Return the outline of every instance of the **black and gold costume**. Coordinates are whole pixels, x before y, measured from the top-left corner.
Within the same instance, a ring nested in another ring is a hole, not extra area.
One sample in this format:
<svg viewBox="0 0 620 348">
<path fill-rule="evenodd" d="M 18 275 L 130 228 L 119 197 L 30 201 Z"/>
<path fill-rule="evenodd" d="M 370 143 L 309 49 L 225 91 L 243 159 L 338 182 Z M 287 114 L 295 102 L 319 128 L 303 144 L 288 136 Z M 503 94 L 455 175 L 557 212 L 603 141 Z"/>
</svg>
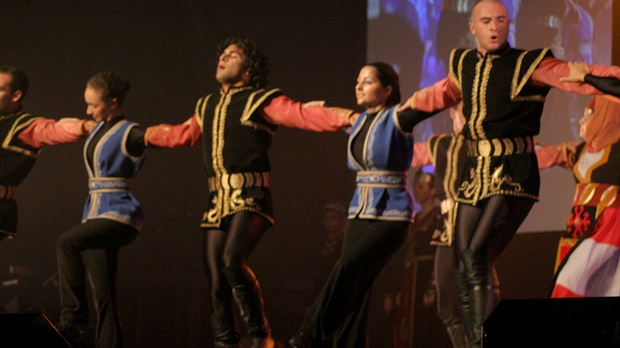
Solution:
<svg viewBox="0 0 620 348">
<path fill-rule="evenodd" d="M 249 86 L 232 86 L 226 91 L 222 90 L 202 98 L 197 102 L 194 115 L 185 123 L 178 125 L 165 124 L 149 127 L 145 138 L 148 144 L 163 147 L 191 146 L 199 142 L 202 137 L 204 163 L 208 178 L 209 198 L 201 226 L 204 231 L 204 245 L 205 267 L 209 283 L 210 322 L 216 347 L 239 347 L 240 337 L 232 305 L 234 300 L 238 306 L 254 346 L 260 346 L 271 339 L 270 328 L 265 314 L 262 295 L 258 280 L 248 265 L 247 259 L 264 234 L 274 222 L 269 180 L 270 165 L 268 151 L 276 128 L 281 125 L 316 131 L 334 131 L 348 125 L 353 111 L 296 102 L 285 96 L 277 89 L 259 89 Z"/>
<path fill-rule="evenodd" d="M 458 190 L 457 201 L 475 205 L 481 200 L 494 195 L 506 195 L 524 197 L 538 200 L 540 181 L 532 136 L 538 135 L 545 98 L 550 89 L 549 87 L 538 87 L 527 83 L 538 64 L 546 57 L 552 57 L 551 52 L 547 49 L 528 51 L 513 49 L 507 46 L 503 51 L 482 56 L 477 50 L 454 50 L 451 55 L 450 76 L 461 91 L 464 103 L 463 112 L 468 121 L 462 132 L 467 141 L 468 154 L 461 184 Z"/>
<path fill-rule="evenodd" d="M 24 143 L 18 139 L 18 133 L 38 118 L 39 118 L 21 111 L 4 116 L 0 116 L 0 136 L 2 140 L 2 145 L 0 148 L 0 233 L 2 237 L 11 236 L 15 236 L 17 227 L 17 206 L 14 199 L 17 186 L 24 180 L 34 165 L 38 154 L 40 150 Z"/>
<path fill-rule="evenodd" d="M 257 213 L 273 223 L 273 210 L 269 182 L 270 163 L 267 152 L 271 144 L 272 138 L 277 126 L 264 120 L 260 111 L 261 105 L 270 99 L 281 94 L 277 89 L 267 90 L 249 87 L 233 88 L 227 93 L 216 93 L 203 98 L 198 101 L 195 114 L 203 134 L 211 134 L 203 137 L 203 158 L 206 171 L 209 178 L 209 186 L 210 196 L 207 211 L 203 217 L 201 228 L 218 228 L 223 217 L 245 210 Z M 240 117 L 232 117 L 228 115 L 240 115 Z"/>
<path fill-rule="evenodd" d="M 549 49 L 526 51 L 512 48 L 506 43 L 503 47 L 493 52 L 480 53 L 477 49 L 457 49 L 452 51 L 449 76 L 428 87 L 416 92 L 408 101 L 411 108 L 425 112 L 437 112 L 463 101 L 463 113 L 467 122 L 462 132 L 467 140 L 468 154 L 457 199 L 458 204 L 455 228 L 455 242 L 461 267 L 456 280 L 470 346 L 478 348 L 481 344 L 481 326 L 486 314 L 488 264 L 492 264 L 503 251 L 527 216 L 539 194 L 539 179 L 533 137 L 539 133 L 541 116 L 546 96 L 551 87 L 582 94 L 599 94 L 598 90 L 586 84 L 563 82 L 561 78 L 569 75 L 568 62 L 553 58 Z M 590 65 L 590 73 L 603 77 L 620 76 L 620 68 Z"/>
<path fill-rule="evenodd" d="M 455 218 L 455 207 L 454 203 L 458 193 L 457 189 L 461 181 L 460 179 L 463 169 L 467 152 L 463 135 L 457 135 L 442 134 L 438 135 L 432 135 L 426 142 L 426 148 L 431 162 L 435 168 L 435 176 L 439 179 L 435 186 L 437 198 L 441 201 L 442 215 L 445 223 L 433 233 L 431 245 L 440 246 L 451 246 L 453 241 L 454 235 L 453 229 Z"/>
</svg>

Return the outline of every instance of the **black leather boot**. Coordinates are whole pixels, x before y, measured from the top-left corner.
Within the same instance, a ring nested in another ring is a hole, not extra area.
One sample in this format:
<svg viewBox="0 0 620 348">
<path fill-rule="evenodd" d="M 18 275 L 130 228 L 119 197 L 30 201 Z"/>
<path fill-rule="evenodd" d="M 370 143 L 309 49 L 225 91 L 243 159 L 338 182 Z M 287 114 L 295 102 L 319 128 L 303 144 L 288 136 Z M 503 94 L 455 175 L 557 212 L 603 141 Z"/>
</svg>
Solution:
<svg viewBox="0 0 620 348">
<path fill-rule="evenodd" d="M 240 348 L 240 335 L 236 327 L 234 316 L 231 312 L 230 314 L 223 312 L 225 313 L 210 314 L 210 322 L 214 340 L 215 347 L 220 348 Z"/>
<path fill-rule="evenodd" d="M 262 295 L 258 281 L 254 280 L 253 284 L 234 285 L 233 290 L 233 295 L 240 309 L 241 315 L 248 329 L 248 334 L 252 339 L 252 348 L 274 348 L 274 341 L 271 337 L 270 327 L 264 312 L 264 304 L 262 299 Z"/>
<path fill-rule="evenodd" d="M 464 329 L 464 336 L 467 337 L 473 334 L 471 325 L 471 321 L 469 293 L 469 288 L 465 276 L 464 272 L 456 270 L 454 272 L 457 295 L 458 295 L 461 311 L 462 320 L 462 324 Z"/>
<path fill-rule="evenodd" d="M 468 343 L 470 348 L 477 348 L 481 347 L 482 341 L 481 333 L 483 324 L 486 317 L 486 311 L 488 294 L 487 283 L 488 276 L 487 273 L 487 262 L 486 255 L 479 253 L 475 253 L 468 249 L 461 251 L 461 259 L 463 263 L 465 271 L 465 278 L 468 286 L 469 294 L 469 317 L 471 321 L 471 330 L 468 334 Z"/>
<path fill-rule="evenodd" d="M 460 319 L 459 321 L 452 323 L 444 323 L 451 341 L 454 348 L 467 348 L 466 341 L 466 332 L 463 323 Z"/>
<path fill-rule="evenodd" d="M 270 328 L 264 310 L 264 305 L 260 285 L 250 270 L 242 269 L 244 268 L 225 267 L 223 271 L 231 286 L 234 299 L 239 307 L 241 316 L 246 324 L 248 330 L 248 334 L 252 339 L 253 344 L 251 348 L 272 348 L 274 344 L 271 334 Z"/>
</svg>

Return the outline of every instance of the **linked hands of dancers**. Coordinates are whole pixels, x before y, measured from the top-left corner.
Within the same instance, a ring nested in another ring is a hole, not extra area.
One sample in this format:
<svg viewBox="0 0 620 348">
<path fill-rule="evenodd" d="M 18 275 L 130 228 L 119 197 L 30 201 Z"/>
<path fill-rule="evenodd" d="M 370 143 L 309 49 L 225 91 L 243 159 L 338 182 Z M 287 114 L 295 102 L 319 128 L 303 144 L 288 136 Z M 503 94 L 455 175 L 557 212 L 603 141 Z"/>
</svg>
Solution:
<svg viewBox="0 0 620 348">
<path fill-rule="evenodd" d="M 406 102 L 399 106 L 396 110 L 398 112 L 402 112 L 407 110 L 411 108 L 413 96 L 412 96 L 406 100 Z"/>
<path fill-rule="evenodd" d="M 586 62 L 568 62 L 568 66 L 570 70 L 569 76 L 561 77 L 559 81 L 566 82 L 583 82 L 585 78 L 585 75 L 589 74 L 590 71 L 589 66 Z"/>
<path fill-rule="evenodd" d="M 92 130 L 95 126 L 97 122 L 96 122 L 93 120 L 85 120 L 82 126 L 83 130 L 85 134 L 90 134 Z"/>
</svg>

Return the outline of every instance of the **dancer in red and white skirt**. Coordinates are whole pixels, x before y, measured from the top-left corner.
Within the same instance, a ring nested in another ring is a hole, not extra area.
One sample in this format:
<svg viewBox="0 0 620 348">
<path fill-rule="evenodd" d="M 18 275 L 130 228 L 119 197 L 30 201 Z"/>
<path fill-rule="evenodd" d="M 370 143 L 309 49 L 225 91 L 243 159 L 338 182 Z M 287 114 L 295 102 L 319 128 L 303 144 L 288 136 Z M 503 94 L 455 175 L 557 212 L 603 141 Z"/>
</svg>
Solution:
<svg viewBox="0 0 620 348">
<path fill-rule="evenodd" d="M 566 233 L 561 239 L 558 249 L 557 265 L 551 297 L 557 298 L 568 297 L 589 297 L 620 296 L 620 173 L 617 168 L 620 163 L 620 99 L 607 95 L 595 97 L 589 104 L 580 122 L 581 126 L 580 135 L 584 141 L 571 150 L 569 146 L 557 146 L 555 159 L 548 158 L 539 162 L 540 167 L 565 162 L 567 167 L 572 168 L 576 182 L 575 194 Z M 620 80 L 602 79 L 586 74 L 585 81 L 593 85 L 604 92 L 618 95 Z M 584 69 L 583 73 L 587 74 L 587 66 L 583 64 L 576 64 L 570 69 Z"/>
</svg>

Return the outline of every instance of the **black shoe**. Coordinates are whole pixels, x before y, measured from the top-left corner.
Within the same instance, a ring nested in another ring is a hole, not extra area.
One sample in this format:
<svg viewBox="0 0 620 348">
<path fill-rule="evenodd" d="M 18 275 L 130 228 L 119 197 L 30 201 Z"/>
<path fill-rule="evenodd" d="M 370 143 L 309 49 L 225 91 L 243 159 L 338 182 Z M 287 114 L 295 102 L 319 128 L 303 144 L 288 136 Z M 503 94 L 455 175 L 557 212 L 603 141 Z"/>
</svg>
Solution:
<svg viewBox="0 0 620 348">
<path fill-rule="evenodd" d="M 296 348 L 312 348 L 312 340 L 301 332 L 290 338 L 289 343 L 291 347 Z"/>
</svg>

